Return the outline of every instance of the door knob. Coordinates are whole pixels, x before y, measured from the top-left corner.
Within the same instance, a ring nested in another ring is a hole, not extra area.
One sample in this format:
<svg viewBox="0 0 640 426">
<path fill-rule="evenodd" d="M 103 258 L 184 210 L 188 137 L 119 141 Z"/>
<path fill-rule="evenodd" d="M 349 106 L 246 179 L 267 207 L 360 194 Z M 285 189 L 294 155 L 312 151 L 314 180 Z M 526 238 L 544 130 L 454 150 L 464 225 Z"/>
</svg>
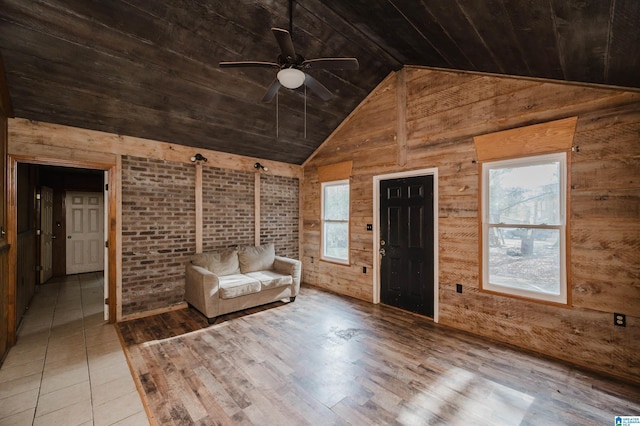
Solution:
<svg viewBox="0 0 640 426">
<path fill-rule="evenodd" d="M 56 235 L 51 235 L 51 238 L 52 240 L 57 239 Z"/>
<path fill-rule="evenodd" d="M 383 240 L 380 241 L 380 246 L 385 246 L 386 242 Z"/>
<path fill-rule="evenodd" d="M 387 255 L 386 254 L 386 250 L 384 248 L 380 248 L 379 253 L 383 256 Z"/>
</svg>

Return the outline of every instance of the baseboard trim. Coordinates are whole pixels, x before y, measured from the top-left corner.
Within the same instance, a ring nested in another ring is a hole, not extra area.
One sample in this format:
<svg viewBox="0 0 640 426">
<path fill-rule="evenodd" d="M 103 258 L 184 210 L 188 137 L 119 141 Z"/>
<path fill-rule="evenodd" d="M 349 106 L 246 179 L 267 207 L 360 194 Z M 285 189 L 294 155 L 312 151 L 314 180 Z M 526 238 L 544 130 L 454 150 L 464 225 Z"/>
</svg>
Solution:
<svg viewBox="0 0 640 426">
<path fill-rule="evenodd" d="M 118 322 L 123 322 L 136 319 L 143 318 L 160 314 L 170 312 L 187 308 L 188 306 L 186 302 L 182 302 L 168 307 L 156 309 L 128 315 L 122 317 Z"/>
</svg>

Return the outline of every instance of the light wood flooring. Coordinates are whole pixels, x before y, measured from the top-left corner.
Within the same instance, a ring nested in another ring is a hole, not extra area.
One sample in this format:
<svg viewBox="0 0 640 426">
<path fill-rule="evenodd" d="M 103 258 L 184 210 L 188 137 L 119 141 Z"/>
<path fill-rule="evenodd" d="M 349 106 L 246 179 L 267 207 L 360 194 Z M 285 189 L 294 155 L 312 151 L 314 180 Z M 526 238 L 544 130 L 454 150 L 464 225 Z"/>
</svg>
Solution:
<svg viewBox="0 0 640 426">
<path fill-rule="evenodd" d="M 211 327 L 200 314 L 188 309 L 122 323 L 119 326 L 155 421 L 159 425 L 215 424 L 296 425 L 398 424 L 407 425 L 613 425 L 615 415 L 640 415 L 640 387 L 594 374 L 570 365 L 438 325 L 425 318 L 384 306 L 377 306 L 305 286 L 295 302 L 274 304 L 221 318 Z"/>
</svg>

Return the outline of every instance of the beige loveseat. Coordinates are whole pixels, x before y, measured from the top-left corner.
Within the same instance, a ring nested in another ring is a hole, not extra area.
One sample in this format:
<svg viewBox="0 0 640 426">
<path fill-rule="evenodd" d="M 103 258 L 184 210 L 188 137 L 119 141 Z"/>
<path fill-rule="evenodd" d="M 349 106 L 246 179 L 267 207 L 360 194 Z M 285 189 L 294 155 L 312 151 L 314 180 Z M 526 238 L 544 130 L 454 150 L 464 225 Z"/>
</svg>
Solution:
<svg viewBox="0 0 640 426">
<path fill-rule="evenodd" d="M 185 298 L 188 304 L 206 316 L 211 324 L 217 316 L 277 301 L 286 298 L 293 302 L 299 291 L 301 274 L 301 261 L 275 256 L 274 244 L 261 245 L 263 246 L 234 248 L 194 255 L 186 267 Z"/>
</svg>

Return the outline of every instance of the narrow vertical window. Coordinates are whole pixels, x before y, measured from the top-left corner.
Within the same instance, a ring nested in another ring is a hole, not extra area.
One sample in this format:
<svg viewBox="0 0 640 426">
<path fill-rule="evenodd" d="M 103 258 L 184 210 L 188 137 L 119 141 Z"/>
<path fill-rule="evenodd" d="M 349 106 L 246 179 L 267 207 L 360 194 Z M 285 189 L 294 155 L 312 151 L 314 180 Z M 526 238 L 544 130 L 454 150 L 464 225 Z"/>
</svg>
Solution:
<svg viewBox="0 0 640 426">
<path fill-rule="evenodd" d="M 322 183 L 322 259 L 335 262 L 349 264 L 349 246 L 350 186 L 348 180 L 335 181 Z"/>
</svg>

